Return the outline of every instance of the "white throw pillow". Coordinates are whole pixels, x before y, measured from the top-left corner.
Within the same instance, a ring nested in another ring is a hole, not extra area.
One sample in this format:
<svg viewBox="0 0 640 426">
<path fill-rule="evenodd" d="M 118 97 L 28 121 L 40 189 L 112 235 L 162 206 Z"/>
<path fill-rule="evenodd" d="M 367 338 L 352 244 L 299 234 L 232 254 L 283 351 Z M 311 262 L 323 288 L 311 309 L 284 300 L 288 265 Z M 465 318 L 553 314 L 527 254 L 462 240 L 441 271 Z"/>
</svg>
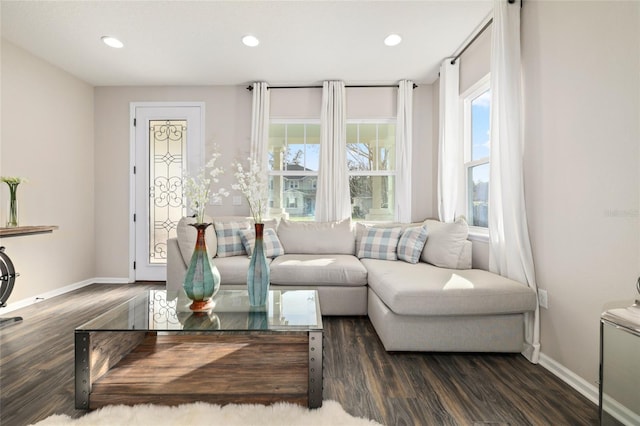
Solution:
<svg viewBox="0 0 640 426">
<path fill-rule="evenodd" d="M 263 246 L 266 257 L 271 258 L 284 255 L 284 250 L 275 230 L 271 228 L 267 228 L 263 230 Z M 255 243 L 255 229 L 244 229 L 239 231 L 240 236 L 244 247 L 248 255 L 251 257 Z"/>
<path fill-rule="evenodd" d="M 277 233 L 285 252 L 289 254 L 354 254 L 355 239 L 351 227 L 350 219 L 346 219 L 341 221 L 327 222 L 299 222 L 282 219 L 278 226 Z"/>
<path fill-rule="evenodd" d="M 398 259 L 414 264 L 418 263 L 427 239 L 427 230 L 425 226 L 421 226 L 417 227 L 410 227 L 405 229 L 399 239 L 397 249 L 397 255 Z"/>
<path fill-rule="evenodd" d="M 427 219 L 425 223 L 427 230 L 427 238 L 424 249 L 421 256 L 422 261 L 441 267 L 452 269 L 458 269 L 460 259 L 463 255 L 464 246 L 468 236 L 468 226 L 466 221 L 462 216 L 454 222 L 450 223 L 446 223 L 435 220 Z"/>
<path fill-rule="evenodd" d="M 227 257 L 241 255 L 245 255 L 246 253 L 240 237 L 239 231 L 243 229 L 249 229 L 251 225 L 249 221 L 232 221 L 214 221 L 215 232 L 217 239 L 217 257 Z"/>
<path fill-rule="evenodd" d="M 397 247 L 402 228 L 398 227 L 390 228 L 369 227 L 362 238 L 359 245 L 358 258 L 366 258 L 386 260 L 397 260 Z"/>
<path fill-rule="evenodd" d="M 197 229 L 189 225 L 195 223 L 196 219 L 193 217 L 182 217 L 177 225 L 176 231 L 178 244 L 181 255 L 186 265 L 189 265 L 194 251 L 197 237 Z M 217 242 L 215 231 L 212 227 L 208 227 L 205 232 L 205 243 L 207 247 L 207 251 L 210 257 L 216 256 Z M 204 216 L 204 223 L 211 223 L 211 218 Z"/>
</svg>

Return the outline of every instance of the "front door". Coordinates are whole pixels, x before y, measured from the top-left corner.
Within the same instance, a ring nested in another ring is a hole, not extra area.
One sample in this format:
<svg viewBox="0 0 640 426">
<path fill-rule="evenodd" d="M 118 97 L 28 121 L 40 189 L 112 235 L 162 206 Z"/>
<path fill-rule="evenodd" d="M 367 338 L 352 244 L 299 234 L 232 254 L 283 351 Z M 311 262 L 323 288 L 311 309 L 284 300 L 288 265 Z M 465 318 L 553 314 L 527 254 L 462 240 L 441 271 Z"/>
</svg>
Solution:
<svg viewBox="0 0 640 426">
<path fill-rule="evenodd" d="M 134 116 L 135 150 L 134 175 L 135 198 L 134 207 L 135 256 L 133 260 L 135 280 L 150 281 L 166 281 L 167 239 L 176 236 L 177 223 L 186 212 L 182 187 L 182 178 L 185 171 L 198 169 L 202 165 L 204 145 L 203 140 L 203 104 L 137 104 L 132 104 Z"/>
</svg>

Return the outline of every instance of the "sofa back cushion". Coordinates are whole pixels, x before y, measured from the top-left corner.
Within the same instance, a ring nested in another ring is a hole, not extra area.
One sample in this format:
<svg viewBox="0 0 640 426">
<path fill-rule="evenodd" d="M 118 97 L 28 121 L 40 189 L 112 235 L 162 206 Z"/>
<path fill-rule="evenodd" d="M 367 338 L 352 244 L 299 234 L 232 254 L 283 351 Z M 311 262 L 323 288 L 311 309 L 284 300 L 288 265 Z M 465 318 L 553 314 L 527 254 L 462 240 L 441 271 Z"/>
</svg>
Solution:
<svg viewBox="0 0 640 426">
<path fill-rule="evenodd" d="M 450 223 L 446 223 L 435 220 L 427 219 L 425 223 L 427 230 L 427 239 L 421 255 L 421 260 L 436 266 L 453 269 L 469 269 L 471 266 L 469 261 L 470 257 L 467 248 L 468 226 L 465 218 L 459 218 L 454 222 Z"/>
<path fill-rule="evenodd" d="M 284 250 L 288 254 L 349 254 L 353 255 L 355 251 L 355 239 L 351 229 L 351 222 L 349 218 L 341 221 L 327 222 L 299 222 L 282 219 L 279 224 L 277 229 L 277 233 Z"/>
</svg>

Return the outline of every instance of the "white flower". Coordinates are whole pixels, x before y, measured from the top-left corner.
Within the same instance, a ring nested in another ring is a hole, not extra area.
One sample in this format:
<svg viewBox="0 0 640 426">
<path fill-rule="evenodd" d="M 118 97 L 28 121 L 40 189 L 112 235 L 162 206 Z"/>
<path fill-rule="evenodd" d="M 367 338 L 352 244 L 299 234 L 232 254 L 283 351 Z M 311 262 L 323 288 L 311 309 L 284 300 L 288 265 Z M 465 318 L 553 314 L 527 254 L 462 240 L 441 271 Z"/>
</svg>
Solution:
<svg viewBox="0 0 640 426">
<path fill-rule="evenodd" d="M 2 176 L 1 178 L 0 176 L 0 181 L 4 182 L 11 186 L 12 185 L 17 185 L 21 183 L 26 183 L 29 181 L 25 178 L 18 177 L 12 176 Z"/>
<path fill-rule="evenodd" d="M 197 223 L 204 223 L 204 212 L 208 201 L 211 200 L 214 204 L 219 202 L 222 198 L 230 195 L 224 188 L 220 188 L 215 192 L 211 193 L 211 184 L 219 182 L 218 176 L 224 173 L 223 167 L 216 167 L 215 164 L 221 155 L 216 144 L 210 160 L 207 163 L 204 168 L 201 168 L 195 177 L 187 174 L 183 175 L 183 181 L 184 195 L 189 203 L 189 207 L 195 214 Z M 209 178 L 207 175 L 207 169 L 209 172 Z"/>
<path fill-rule="evenodd" d="M 255 223 L 262 223 L 264 215 L 266 211 L 268 196 L 268 191 L 266 175 L 263 172 L 257 162 L 249 158 L 249 170 L 245 170 L 240 162 L 235 162 L 232 166 L 236 169 L 235 175 L 237 183 L 232 185 L 232 189 L 240 191 L 244 195 L 248 202 L 251 213 L 254 219 Z"/>
</svg>

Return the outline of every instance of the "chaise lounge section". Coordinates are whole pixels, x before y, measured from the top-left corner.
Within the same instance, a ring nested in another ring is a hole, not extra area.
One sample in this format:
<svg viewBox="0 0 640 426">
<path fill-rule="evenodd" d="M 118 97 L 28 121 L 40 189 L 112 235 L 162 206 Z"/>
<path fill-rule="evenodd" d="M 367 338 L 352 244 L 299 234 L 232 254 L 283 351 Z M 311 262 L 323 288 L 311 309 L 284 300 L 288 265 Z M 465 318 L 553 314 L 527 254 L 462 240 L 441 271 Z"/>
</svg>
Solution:
<svg viewBox="0 0 640 426">
<path fill-rule="evenodd" d="M 274 229 L 267 242 L 277 255 L 270 262 L 272 288 L 312 288 L 318 291 L 322 315 L 368 315 L 386 350 L 391 351 L 503 352 L 521 352 L 524 344 L 524 316 L 537 308 L 537 297 L 535 291 L 523 284 L 480 269 L 471 269 L 472 247 L 468 238 L 468 226 L 463 219 L 449 225 L 433 220 L 410 224 L 351 225 L 350 220 L 331 222 L 295 222 L 282 219 L 278 224 L 275 220 L 265 223 L 265 229 Z M 208 232 L 208 250 L 220 272 L 223 289 L 245 287 L 249 258 L 246 252 L 230 256 L 221 248 L 229 246 L 228 229 L 248 229 L 252 227 L 251 219 L 242 217 L 227 217 L 213 220 L 216 232 Z M 178 237 L 168 240 L 167 285 L 168 292 L 187 302 L 181 288 L 195 242 L 195 230 L 187 224 L 190 219 L 184 218 L 178 228 Z M 242 241 L 239 235 L 234 244 Z M 411 235 L 416 238 L 401 238 Z"/>
</svg>

